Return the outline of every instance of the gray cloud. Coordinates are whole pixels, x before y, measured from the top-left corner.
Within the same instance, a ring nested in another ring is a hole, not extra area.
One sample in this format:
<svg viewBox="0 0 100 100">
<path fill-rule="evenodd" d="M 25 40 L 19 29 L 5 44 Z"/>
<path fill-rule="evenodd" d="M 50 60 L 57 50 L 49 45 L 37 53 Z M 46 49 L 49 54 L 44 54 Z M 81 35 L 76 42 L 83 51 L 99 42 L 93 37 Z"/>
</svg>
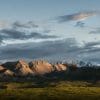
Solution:
<svg viewBox="0 0 100 100">
<path fill-rule="evenodd" d="M 99 27 L 97 28 L 96 28 L 93 30 L 88 33 L 90 34 L 100 34 L 100 27 Z"/>
<path fill-rule="evenodd" d="M 7 39 L 22 39 L 26 37 L 25 33 L 23 32 L 18 31 L 13 29 L 2 29 L 0 32 L 1 33 L 0 36 L 3 40 L 4 38 Z"/>
<path fill-rule="evenodd" d="M 72 52 L 72 50 L 76 51 L 77 47 L 75 44 L 76 44 L 76 41 L 73 39 L 68 39 L 66 40 L 62 40 L 52 41 L 48 41 L 40 43 L 33 43 L 35 44 L 31 43 L 22 44 L 18 45 L 20 44 L 16 45 L 18 44 L 14 45 L 10 45 L 3 47 L 0 49 L 1 53 L 2 59 L 7 59 L 11 58 L 9 59 L 17 58 L 15 59 L 20 58 L 18 59 L 22 58 L 29 59 L 48 57 L 51 57 L 56 56 L 54 57 L 61 56 L 63 57 L 63 55 L 67 56 L 66 55 L 65 53 L 70 52 Z"/>
<path fill-rule="evenodd" d="M 100 41 L 96 41 L 98 42 L 91 42 L 85 43 L 85 47 L 93 47 L 97 45 L 100 45 Z"/>
<path fill-rule="evenodd" d="M 58 36 L 47 34 L 44 33 L 48 33 L 52 30 L 47 29 L 49 30 L 45 29 L 43 32 L 39 32 L 39 27 L 40 29 L 42 28 L 38 26 L 40 25 L 35 24 L 33 21 L 29 21 L 24 23 L 22 23 L 18 21 L 15 22 L 14 21 L 11 25 L 9 22 L 9 27 L 2 27 L 0 30 L 0 47 L 2 43 L 3 44 L 6 45 L 7 43 L 7 45 L 9 44 L 6 42 L 10 42 L 8 43 L 12 42 L 13 39 L 14 43 L 16 42 L 17 45 L 17 42 L 23 43 L 23 41 L 28 41 L 30 42 L 34 40 L 35 41 L 37 40 L 35 39 L 40 40 L 55 39 L 59 38 L 58 37 Z M 33 28 L 38 28 L 38 30 L 36 29 Z"/>
<path fill-rule="evenodd" d="M 32 33 L 27 34 L 24 32 L 18 31 L 13 29 L 7 30 L 8 29 L 4 29 L 0 31 L 2 32 L 0 33 L 3 33 L 2 36 L 6 37 L 5 38 L 18 39 L 24 39 L 33 38 L 31 37 L 36 38 L 40 38 L 38 39 L 43 38 L 56 38 L 58 36 L 50 35 L 44 35 L 40 33 L 34 32 L 30 32 Z M 3 34 L 4 34 L 5 35 L 3 35 Z"/>
<path fill-rule="evenodd" d="M 98 11 L 83 11 L 85 12 L 80 12 L 68 15 L 60 16 L 57 18 L 58 22 L 62 22 L 73 21 L 79 21 L 84 20 L 95 15 L 96 15 L 100 14 L 100 12 Z"/>
<path fill-rule="evenodd" d="M 96 47 L 96 45 L 100 45 L 100 44 L 99 40 L 98 42 L 91 42 L 87 43 L 82 47 L 78 46 L 78 45 L 77 41 L 73 38 L 68 38 L 64 40 L 49 41 L 38 43 L 32 43 L 20 44 L 8 45 L 1 48 L 0 49 L 0 60 L 5 59 L 3 60 L 8 59 L 20 59 L 22 58 L 32 60 L 32 59 L 45 58 L 55 60 L 59 60 L 66 59 L 66 60 L 70 58 L 73 59 L 85 60 L 90 61 L 94 61 L 99 63 L 100 56 L 99 58 L 100 52 L 100 48 Z M 96 58 L 97 60 L 97 61 L 95 60 Z"/>
<path fill-rule="evenodd" d="M 9 40 L 13 39 L 17 40 L 21 40 L 34 39 L 53 39 L 58 37 L 54 35 L 49 35 L 36 32 L 25 32 L 17 30 L 13 28 L 11 29 L 2 29 L 0 32 L 0 43 L 2 43 L 4 39 L 5 40 Z"/>
<path fill-rule="evenodd" d="M 14 22 L 12 25 L 12 27 L 17 28 L 35 28 L 40 27 L 33 22 L 34 21 L 29 21 L 25 23 L 22 23 L 18 21 Z"/>
<path fill-rule="evenodd" d="M 80 21 L 78 21 L 75 26 L 76 27 L 84 28 L 85 27 L 85 23 L 84 23 Z"/>
</svg>

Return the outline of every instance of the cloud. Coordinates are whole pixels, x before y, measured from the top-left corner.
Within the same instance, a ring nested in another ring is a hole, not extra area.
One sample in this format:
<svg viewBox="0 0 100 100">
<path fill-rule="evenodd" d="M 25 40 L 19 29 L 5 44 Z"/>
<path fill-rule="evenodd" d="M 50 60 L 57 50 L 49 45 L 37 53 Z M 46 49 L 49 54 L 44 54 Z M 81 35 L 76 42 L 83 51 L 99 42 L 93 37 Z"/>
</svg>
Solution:
<svg viewBox="0 0 100 100">
<path fill-rule="evenodd" d="M 47 58 L 51 57 L 53 60 L 55 56 L 58 60 L 57 56 L 58 58 L 59 56 L 62 57 L 68 55 L 65 53 L 69 52 L 70 55 L 70 51 L 71 53 L 73 49 L 73 51 L 77 51 L 76 41 L 72 38 L 68 38 L 70 39 L 62 40 L 48 41 L 36 43 L 32 43 L 20 44 L 8 45 L 1 48 L 0 48 L 2 59 L 15 59 L 13 58 L 18 59 L 22 58 L 27 59 L 32 59 L 43 58 L 47 57 Z"/>
<path fill-rule="evenodd" d="M 48 33 L 52 30 L 47 30 L 46 32 L 42 33 L 37 31 L 33 29 L 32 31 L 28 31 L 24 30 L 23 32 L 23 28 L 27 29 L 27 28 L 31 29 L 30 28 L 34 27 L 34 24 L 32 27 L 29 22 L 29 27 L 28 24 L 24 23 L 17 22 L 17 24 L 14 22 L 11 26 L 10 28 L 4 28 L 0 30 L 0 61 L 3 60 L 7 60 L 11 59 L 14 60 L 23 58 L 24 59 L 29 59 L 29 60 L 41 58 L 46 58 L 52 60 L 61 60 L 65 59 L 66 60 L 70 58 L 72 59 L 76 59 L 90 61 L 99 62 L 100 56 L 99 58 L 100 52 L 100 47 L 98 47 L 100 44 L 100 42 L 92 42 L 84 44 L 85 45 L 81 47 L 74 38 L 61 39 L 61 38 L 54 35 L 44 34 L 47 33 Z M 77 22 L 75 26 L 78 27 L 85 27 L 85 23 L 84 23 L 81 21 L 79 21 L 83 18 L 73 18 L 73 17 L 68 21 L 75 21 Z M 79 15 L 77 14 L 76 14 L 77 16 Z M 72 15 L 74 15 L 73 13 Z M 39 27 L 38 25 L 37 27 Z M 3 44 L 5 45 L 2 45 Z"/>
<path fill-rule="evenodd" d="M 4 29 L 0 31 L 2 33 L 0 37 L 5 38 L 18 39 L 23 39 L 36 38 L 55 38 L 58 36 L 50 35 L 44 35 L 40 33 L 34 32 L 27 33 L 27 34 L 24 32 L 13 29 Z"/>
<path fill-rule="evenodd" d="M 0 60 L 6 60 L 13 59 L 11 60 L 16 59 L 14 60 L 18 59 L 22 59 L 21 58 L 28 60 L 26 59 L 30 60 L 42 58 L 45 58 L 53 61 L 58 60 L 59 60 L 76 59 L 81 60 L 97 62 L 99 63 L 100 56 L 99 58 L 100 52 L 100 48 L 95 46 L 100 45 L 100 44 L 99 40 L 98 42 L 90 42 L 83 45 L 85 46 L 81 47 L 79 46 L 77 42 L 74 38 L 68 38 L 66 39 L 52 41 L 48 41 L 33 43 L 17 44 L 15 44 L 4 46 L 1 48 L 0 49 Z"/>
<path fill-rule="evenodd" d="M 44 29 L 42 27 L 36 24 L 32 21 L 29 21 L 24 23 L 17 21 L 15 22 L 11 23 L 10 22 L 8 27 L 2 27 L 0 30 L 0 46 L 4 46 L 12 44 L 23 44 L 29 42 L 27 43 L 31 42 L 33 43 L 47 41 L 52 41 L 57 40 L 61 37 L 55 36 L 57 35 L 52 35 L 50 34 L 51 30 L 49 29 L 47 30 L 46 28 Z M 42 29 L 44 30 L 42 31 L 41 31 Z"/>
<path fill-rule="evenodd" d="M 59 16 L 58 19 L 57 17 L 58 22 L 62 22 L 75 21 L 81 21 L 93 16 L 100 14 L 100 12 L 98 11 L 83 11 L 85 12 L 80 12 L 68 15 Z"/>
<path fill-rule="evenodd" d="M 22 23 L 18 21 L 15 22 L 11 25 L 15 28 L 35 28 L 40 27 L 33 22 L 34 21 L 29 21 L 25 23 Z"/>
<path fill-rule="evenodd" d="M 96 41 L 98 42 L 90 42 L 85 44 L 80 53 L 81 53 L 81 56 L 79 57 L 82 57 L 84 61 L 91 61 L 93 63 L 99 63 L 100 65 L 100 55 L 99 57 L 100 53 L 100 41 Z"/>
<path fill-rule="evenodd" d="M 84 23 L 80 21 L 78 21 L 75 26 L 76 27 L 84 28 L 85 27 L 85 23 Z"/>
<path fill-rule="evenodd" d="M 87 47 L 93 47 L 97 45 L 100 45 L 100 41 L 96 41 L 98 42 L 91 42 L 85 43 L 85 47 L 89 48 Z"/>
<path fill-rule="evenodd" d="M 99 27 L 97 28 L 96 28 L 93 30 L 88 33 L 90 34 L 100 34 L 100 27 Z"/>
<path fill-rule="evenodd" d="M 0 32 L 0 44 L 9 44 L 9 43 L 13 44 L 18 42 L 19 43 L 23 43 L 36 41 L 39 40 L 37 41 L 41 41 L 44 40 L 42 41 L 50 39 L 54 39 L 59 38 L 57 36 L 53 35 L 49 35 L 41 33 L 35 32 L 36 31 L 29 32 L 25 31 L 27 32 L 23 31 L 21 31 L 13 28 L 11 29 L 2 29 Z"/>
</svg>

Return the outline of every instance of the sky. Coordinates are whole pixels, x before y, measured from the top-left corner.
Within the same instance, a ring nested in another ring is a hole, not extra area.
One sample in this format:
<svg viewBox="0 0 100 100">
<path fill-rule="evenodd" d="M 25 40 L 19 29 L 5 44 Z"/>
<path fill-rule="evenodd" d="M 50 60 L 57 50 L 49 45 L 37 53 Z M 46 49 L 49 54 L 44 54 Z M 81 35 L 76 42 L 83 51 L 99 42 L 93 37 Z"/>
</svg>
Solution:
<svg viewBox="0 0 100 100">
<path fill-rule="evenodd" d="M 81 60 L 88 61 L 96 63 L 100 63 L 100 56 L 99 58 L 100 52 L 100 0 L 0 0 L 0 62 L 4 61 L 20 59 L 32 60 L 33 59 L 39 59 L 60 60 Z"/>
</svg>

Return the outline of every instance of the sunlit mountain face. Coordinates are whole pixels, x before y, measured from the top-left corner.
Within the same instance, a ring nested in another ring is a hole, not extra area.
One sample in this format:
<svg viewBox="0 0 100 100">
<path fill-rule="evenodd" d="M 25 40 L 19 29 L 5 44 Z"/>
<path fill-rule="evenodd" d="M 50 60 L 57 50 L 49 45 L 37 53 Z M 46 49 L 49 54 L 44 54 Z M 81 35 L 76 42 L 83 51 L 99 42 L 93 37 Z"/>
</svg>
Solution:
<svg viewBox="0 0 100 100">
<path fill-rule="evenodd" d="M 4 61 L 22 59 L 30 60 L 35 59 L 46 59 L 54 61 L 61 60 L 78 60 L 89 61 L 95 63 L 100 63 L 100 10 L 100 0 L 93 0 L 89 1 L 85 0 L 76 0 L 78 1 L 70 0 L 19 0 L 1 0 L 0 3 L 0 62 Z"/>
</svg>

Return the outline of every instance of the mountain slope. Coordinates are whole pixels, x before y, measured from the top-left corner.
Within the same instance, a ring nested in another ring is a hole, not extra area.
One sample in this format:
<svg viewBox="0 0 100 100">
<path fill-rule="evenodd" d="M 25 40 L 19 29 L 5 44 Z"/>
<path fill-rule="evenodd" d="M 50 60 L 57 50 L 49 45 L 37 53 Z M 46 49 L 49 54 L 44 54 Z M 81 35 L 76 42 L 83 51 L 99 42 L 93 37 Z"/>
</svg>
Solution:
<svg viewBox="0 0 100 100">
<path fill-rule="evenodd" d="M 33 75 L 34 74 L 32 70 L 30 69 L 28 64 L 23 60 L 20 60 L 16 62 L 8 62 L 1 65 L 3 66 L 8 69 L 10 69 L 13 73 L 14 71 L 15 75 L 22 76 Z"/>
</svg>

